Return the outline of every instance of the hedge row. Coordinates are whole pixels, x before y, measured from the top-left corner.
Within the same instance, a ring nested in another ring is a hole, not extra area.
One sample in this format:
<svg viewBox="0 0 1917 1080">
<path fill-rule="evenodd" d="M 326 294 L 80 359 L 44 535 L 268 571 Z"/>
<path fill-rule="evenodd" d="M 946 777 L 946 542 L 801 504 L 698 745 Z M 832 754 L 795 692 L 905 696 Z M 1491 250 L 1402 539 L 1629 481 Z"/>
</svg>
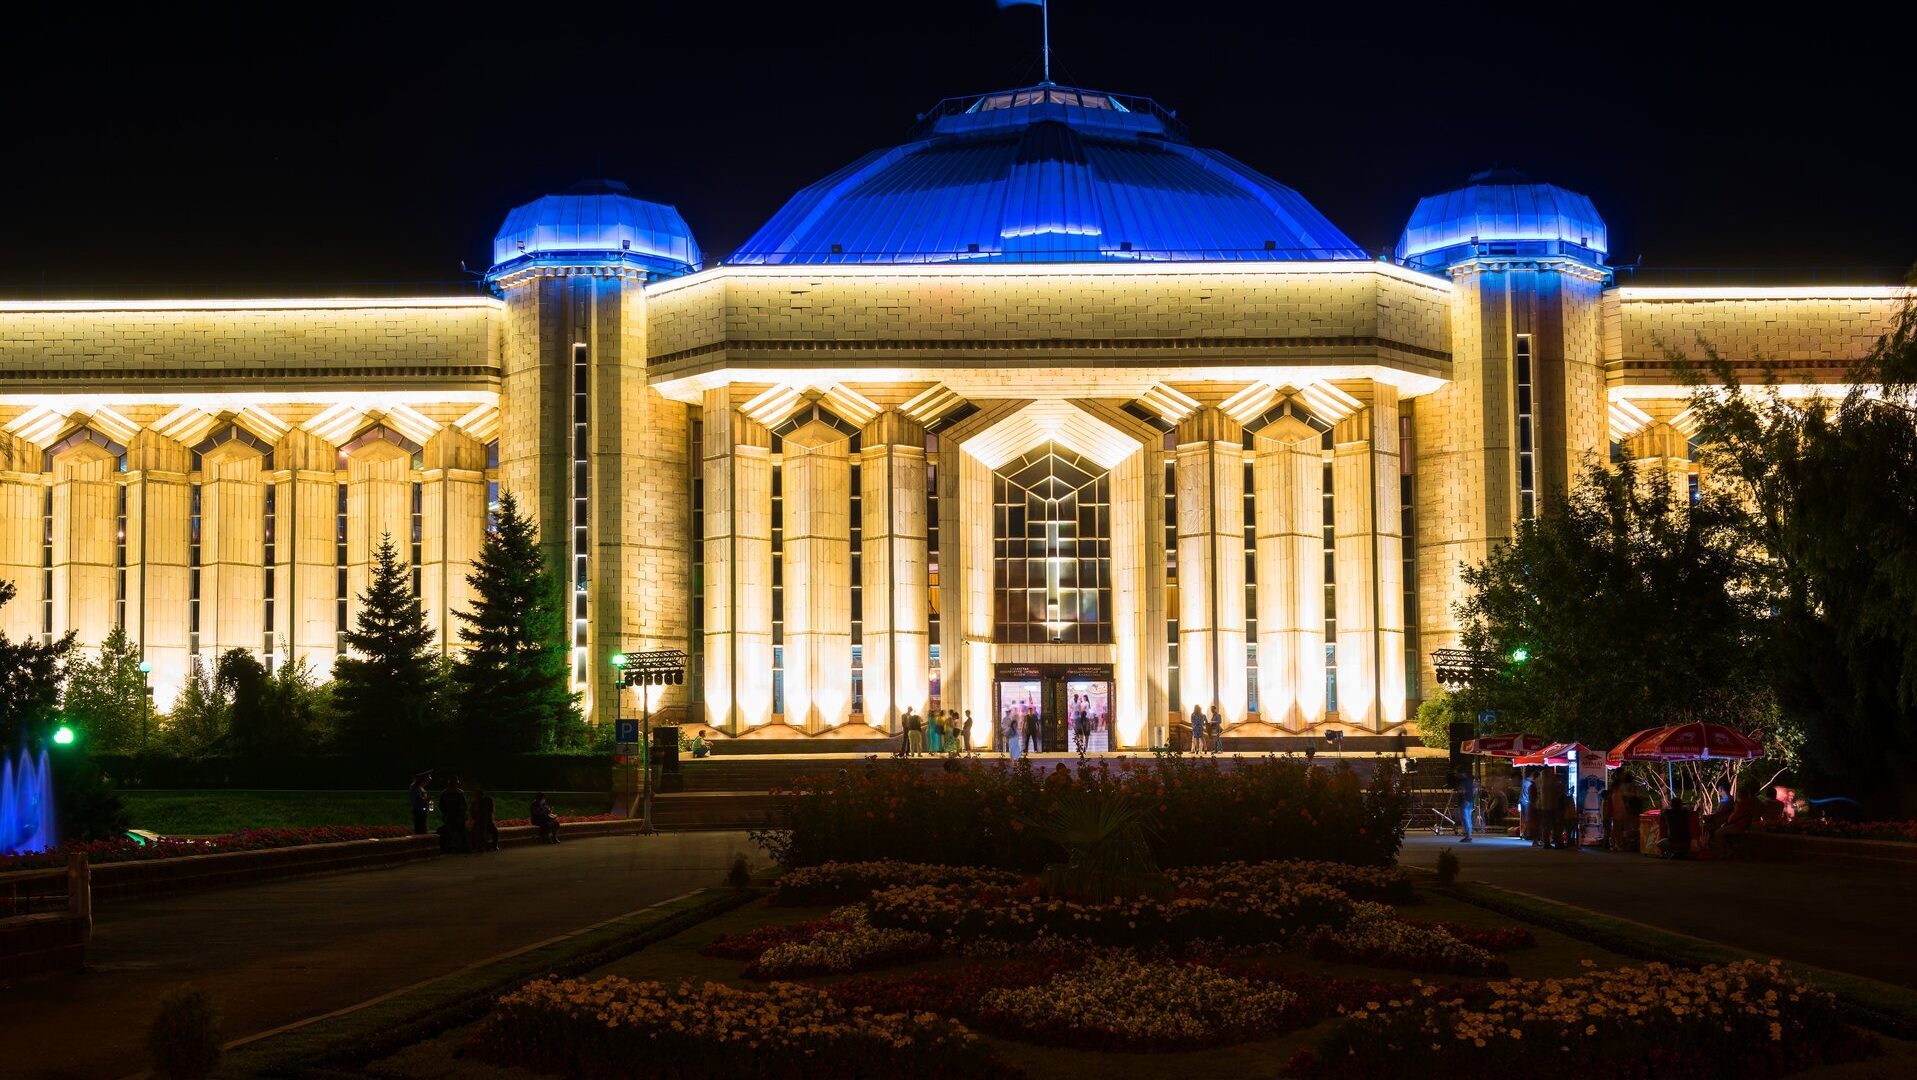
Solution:
<svg viewBox="0 0 1917 1080">
<path fill-rule="evenodd" d="M 613 761 L 607 753 L 571 753 L 537 754 L 450 753 L 433 760 L 374 759 L 333 755 L 264 759 L 225 757 L 186 758 L 157 754 L 100 754 L 92 758 L 102 771 L 122 788 L 359 790 L 404 789 L 414 773 L 431 768 L 443 778 L 453 773 L 481 777 L 494 790 L 610 791 Z"/>
</svg>

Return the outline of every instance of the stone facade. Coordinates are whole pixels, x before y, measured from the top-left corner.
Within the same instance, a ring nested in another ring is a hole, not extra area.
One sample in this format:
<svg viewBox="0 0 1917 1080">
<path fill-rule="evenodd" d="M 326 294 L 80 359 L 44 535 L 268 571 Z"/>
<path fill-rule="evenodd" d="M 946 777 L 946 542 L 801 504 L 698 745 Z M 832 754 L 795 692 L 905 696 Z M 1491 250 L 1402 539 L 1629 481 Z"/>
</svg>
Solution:
<svg viewBox="0 0 1917 1080">
<path fill-rule="evenodd" d="M 236 647 L 330 668 L 381 536 L 415 569 L 439 650 L 458 648 L 456 620 L 495 490 L 511 491 L 536 519 L 572 604 L 576 686 L 595 722 L 641 706 L 739 737 L 894 733 L 904 709 L 970 709 L 977 743 L 989 746 L 1007 679 L 1105 686 L 1112 746 L 1145 746 L 1196 704 L 1247 734 L 1402 731 L 1429 679 L 1429 651 L 1455 643 L 1459 573 L 1619 443 L 1681 485 L 1690 470 L 1676 353 L 1701 357 L 1703 340 L 1732 361 L 1827 386 L 1871 346 L 1901 303 L 1900 289 L 1674 290 L 1611 287 L 1601 269 L 1568 260 L 1466 260 L 1437 275 L 1376 263 L 828 267 L 732 266 L 669 279 L 585 260 L 497 279 L 494 297 L 203 303 L 0 303 L 0 575 L 16 585 L 0 626 L 11 637 L 76 635 L 89 648 L 122 624 L 153 665 L 157 704 L 167 707 L 192 662 Z M 1103 501 L 1039 537 L 1101 547 L 1097 587 L 1007 584 L 1008 513 L 994 485 L 1024 454 L 1061 446 L 1099 475 Z M 620 701 L 612 653 L 684 648 L 699 677 Z M 1004 606 L 1015 591 L 1070 600 L 1082 637 L 1019 637 Z"/>
</svg>

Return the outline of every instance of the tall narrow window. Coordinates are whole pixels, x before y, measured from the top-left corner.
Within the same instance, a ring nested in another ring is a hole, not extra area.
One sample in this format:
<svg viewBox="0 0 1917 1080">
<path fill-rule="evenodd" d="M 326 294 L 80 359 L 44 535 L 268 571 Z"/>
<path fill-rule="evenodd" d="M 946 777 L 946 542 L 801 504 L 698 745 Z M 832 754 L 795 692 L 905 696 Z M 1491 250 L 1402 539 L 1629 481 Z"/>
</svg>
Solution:
<svg viewBox="0 0 1917 1080">
<path fill-rule="evenodd" d="M 415 482 L 412 487 L 411 536 L 410 554 L 412 589 L 415 602 L 421 597 L 423 582 L 423 510 L 424 504 L 423 483 Z"/>
<path fill-rule="evenodd" d="M 855 434 L 850 438 L 849 491 L 849 564 L 850 596 L 851 684 L 851 712 L 858 715 L 864 713 L 863 652 L 863 518 L 862 473 L 859 457 L 861 450 L 860 436 Z"/>
<path fill-rule="evenodd" d="M 1177 546 L 1176 466 L 1172 452 L 1176 450 L 1174 433 L 1166 433 L 1164 441 L 1165 450 L 1163 491 L 1164 545 L 1166 574 L 1166 622 L 1168 706 L 1171 713 L 1182 713 L 1179 673 L 1178 571 Z"/>
<path fill-rule="evenodd" d="M 994 588 L 995 640 L 1000 643 L 1108 644 L 1112 641 L 1110 562 L 1110 474 L 1104 468 L 1056 442 L 1048 442 L 1003 465 L 994 475 Z"/>
<path fill-rule="evenodd" d="M 1327 713 L 1337 711 L 1337 645 L 1335 519 L 1334 469 L 1328 456 L 1324 461 L 1322 477 L 1323 496 L 1322 509 L 1323 514 L 1324 590 L 1324 638 L 1326 682 L 1325 706 Z M 1323 440 L 1328 449 L 1331 443 L 1331 433 L 1327 432 Z"/>
<path fill-rule="evenodd" d="M 572 487 L 571 537 L 572 625 L 573 662 L 572 681 L 575 689 L 584 689 L 586 676 L 589 624 L 590 442 L 589 347 L 583 343 L 574 343 L 572 355 L 571 461 Z"/>
<path fill-rule="evenodd" d="M 694 716 L 703 716 L 698 707 L 703 705 L 704 572 L 704 529 L 703 422 L 699 411 L 693 410 L 689 423 L 688 454 L 690 481 L 690 519 L 687 532 L 690 548 L 690 604 L 687 683 Z"/>
<path fill-rule="evenodd" d="M 194 482 L 190 488 L 189 551 L 189 652 L 196 657 L 200 652 L 201 627 L 202 561 L 202 485 Z"/>
<path fill-rule="evenodd" d="M 930 707 L 943 707 L 940 629 L 938 597 L 940 574 L 939 551 L 938 440 L 936 435 L 928 434 L 926 438 L 926 479 L 925 508 L 928 544 L 927 555 L 927 602 L 928 622 Z"/>
<path fill-rule="evenodd" d="M 51 644 L 53 637 L 55 608 L 54 601 L 54 516 L 52 487 L 48 485 L 43 492 L 42 521 L 42 644 Z"/>
<path fill-rule="evenodd" d="M 276 643 L 275 638 L 276 532 L 276 485 L 269 483 L 264 486 L 263 513 L 263 650 L 266 664 L 271 668 L 275 662 Z"/>
<path fill-rule="evenodd" d="M 1248 697 L 1247 709 L 1252 713 L 1259 712 L 1258 681 L 1258 622 L 1256 536 L 1255 470 L 1252 455 L 1254 435 L 1246 434 L 1247 452 L 1243 466 L 1244 608 L 1246 632 L 1246 682 Z"/>
<path fill-rule="evenodd" d="M 336 484 L 336 514 L 335 557 L 336 579 L 336 649 L 342 656 L 349 650 L 346 637 L 349 627 L 348 619 L 350 602 L 348 568 L 348 484 Z"/>
<path fill-rule="evenodd" d="M 1515 344 L 1516 420 L 1519 507 L 1520 518 L 1528 519 L 1535 516 L 1535 455 L 1533 355 L 1532 336 L 1517 335 Z"/>
<path fill-rule="evenodd" d="M 1399 447 L 1401 538 L 1405 658 L 1405 683 L 1407 700 L 1418 699 L 1419 660 L 1418 647 L 1418 581 L 1415 562 L 1416 540 L 1413 421 L 1409 412 L 1401 414 Z"/>
<path fill-rule="evenodd" d="M 116 576 L 117 580 L 115 618 L 115 626 L 124 631 L 126 627 L 128 572 L 127 554 L 128 504 L 128 487 L 123 483 L 117 486 L 116 559 Z"/>
<path fill-rule="evenodd" d="M 773 699 L 772 710 L 775 715 L 784 715 L 784 627 L 785 597 L 783 463 L 776 459 L 772 470 L 771 519 L 771 555 L 773 579 L 771 592 L 773 660 Z M 782 438 L 775 433 L 771 439 L 771 448 L 775 458 L 782 458 Z"/>
</svg>

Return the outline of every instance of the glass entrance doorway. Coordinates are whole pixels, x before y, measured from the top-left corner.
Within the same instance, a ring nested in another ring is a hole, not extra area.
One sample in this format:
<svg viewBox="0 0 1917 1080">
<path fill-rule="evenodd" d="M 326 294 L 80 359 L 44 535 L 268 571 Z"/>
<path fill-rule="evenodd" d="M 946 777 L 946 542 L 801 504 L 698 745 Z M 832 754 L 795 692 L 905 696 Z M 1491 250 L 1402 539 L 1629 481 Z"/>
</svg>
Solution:
<svg viewBox="0 0 1917 1080">
<path fill-rule="evenodd" d="M 1111 676 L 1109 668 L 1060 665 L 1000 665 L 995 674 L 995 750 L 1011 752 L 1015 742 L 1019 753 L 1063 753 L 1079 751 L 1081 737 L 1085 752 L 1104 752 L 1114 748 L 1111 721 Z"/>
</svg>

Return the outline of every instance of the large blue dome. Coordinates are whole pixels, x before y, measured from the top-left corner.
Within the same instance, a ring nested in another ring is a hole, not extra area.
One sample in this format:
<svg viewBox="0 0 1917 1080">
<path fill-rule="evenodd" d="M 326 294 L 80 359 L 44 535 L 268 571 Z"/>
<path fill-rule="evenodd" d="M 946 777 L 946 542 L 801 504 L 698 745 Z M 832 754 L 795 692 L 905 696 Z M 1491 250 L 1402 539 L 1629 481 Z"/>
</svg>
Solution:
<svg viewBox="0 0 1917 1080">
<path fill-rule="evenodd" d="M 733 263 L 788 264 L 1365 259 L 1368 255 L 1297 193 L 1219 152 L 1189 144 L 1175 118 L 1147 99 L 1045 85 L 947 101 L 922 117 L 907 144 L 872 152 L 797 194 L 730 258 Z"/>
<path fill-rule="evenodd" d="M 1463 186 L 1419 200 L 1395 252 L 1400 260 L 1420 269 L 1434 269 L 1480 255 L 1529 257 L 1563 255 L 1601 266 L 1608 252 L 1607 227 L 1589 197 L 1552 184 L 1535 182 L 1512 170 L 1492 170 L 1473 175 Z"/>
<path fill-rule="evenodd" d="M 535 262 L 619 261 L 662 275 L 684 274 L 698 268 L 702 255 L 689 227 L 675 207 L 635 198 L 626 184 L 614 180 L 588 180 L 557 194 L 545 196 L 511 210 L 495 237 L 493 276 Z"/>
</svg>

